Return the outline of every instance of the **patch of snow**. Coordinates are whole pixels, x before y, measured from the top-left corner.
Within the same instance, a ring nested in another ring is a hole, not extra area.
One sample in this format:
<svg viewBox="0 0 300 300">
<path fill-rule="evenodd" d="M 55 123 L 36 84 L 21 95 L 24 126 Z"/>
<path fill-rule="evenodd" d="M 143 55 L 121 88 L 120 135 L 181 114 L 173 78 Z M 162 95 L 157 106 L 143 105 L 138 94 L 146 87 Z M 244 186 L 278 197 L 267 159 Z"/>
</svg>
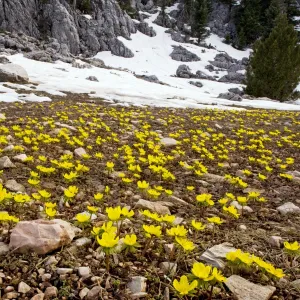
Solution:
<svg viewBox="0 0 300 300">
<path fill-rule="evenodd" d="M 88 14 L 84 14 L 83 16 L 88 19 L 91 20 L 92 18 L 92 16 Z"/>
</svg>

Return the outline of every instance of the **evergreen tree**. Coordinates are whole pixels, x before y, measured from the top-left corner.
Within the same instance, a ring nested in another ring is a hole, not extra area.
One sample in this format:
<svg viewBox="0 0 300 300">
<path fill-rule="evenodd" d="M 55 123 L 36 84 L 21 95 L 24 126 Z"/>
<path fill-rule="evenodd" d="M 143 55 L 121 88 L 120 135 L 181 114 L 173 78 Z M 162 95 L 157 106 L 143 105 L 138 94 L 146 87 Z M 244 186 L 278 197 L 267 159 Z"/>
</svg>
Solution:
<svg viewBox="0 0 300 300">
<path fill-rule="evenodd" d="M 282 14 L 276 19 L 276 24 L 269 37 L 264 40 L 260 40 L 255 43 L 253 51 L 247 71 L 247 85 L 246 92 L 257 97 L 262 97 L 264 96 L 282 101 L 288 100 L 292 96 L 294 91 L 300 80 L 300 47 L 298 43 L 297 33 L 294 29 L 293 25 L 289 24 L 286 14 Z"/>
<path fill-rule="evenodd" d="M 194 12 L 192 26 L 192 34 L 198 38 L 198 43 L 204 38 L 207 32 L 206 28 L 208 19 L 208 1 L 206 0 L 195 0 L 194 8 Z"/>
<path fill-rule="evenodd" d="M 283 0 L 271 0 L 271 2 L 269 6 L 266 10 L 265 17 L 266 15 L 265 21 L 264 32 L 264 36 L 267 37 L 271 32 L 275 25 L 275 22 L 277 18 L 280 14 L 284 13 L 285 9 L 284 2 Z"/>
</svg>

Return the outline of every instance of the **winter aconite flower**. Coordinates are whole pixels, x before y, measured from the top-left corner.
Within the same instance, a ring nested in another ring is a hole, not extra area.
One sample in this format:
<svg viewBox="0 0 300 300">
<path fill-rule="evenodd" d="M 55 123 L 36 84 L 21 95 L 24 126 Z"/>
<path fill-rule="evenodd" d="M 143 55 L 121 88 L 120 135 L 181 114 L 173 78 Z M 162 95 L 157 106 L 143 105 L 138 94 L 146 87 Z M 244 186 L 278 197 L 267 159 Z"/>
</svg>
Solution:
<svg viewBox="0 0 300 300">
<path fill-rule="evenodd" d="M 197 281 L 195 280 L 191 283 L 189 283 L 187 276 L 183 275 L 183 277 L 182 275 L 179 282 L 176 278 L 173 282 L 173 285 L 177 292 L 182 296 L 187 295 L 197 287 L 198 285 Z"/>
</svg>

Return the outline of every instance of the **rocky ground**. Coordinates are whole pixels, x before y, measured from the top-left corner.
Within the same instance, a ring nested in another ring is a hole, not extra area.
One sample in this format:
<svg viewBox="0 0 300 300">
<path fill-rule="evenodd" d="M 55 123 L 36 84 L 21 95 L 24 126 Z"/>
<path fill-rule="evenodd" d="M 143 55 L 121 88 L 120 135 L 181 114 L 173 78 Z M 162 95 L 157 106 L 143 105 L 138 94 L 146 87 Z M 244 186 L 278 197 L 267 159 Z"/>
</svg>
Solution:
<svg viewBox="0 0 300 300">
<path fill-rule="evenodd" d="M 300 298 L 300 271 L 297 251 L 287 252 L 284 242 L 300 241 L 300 137 L 300 112 L 255 110 L 235 111 L 125 107 L 78 100 L 74 101 L 59 100 L 42 103 L 0 103 L 0 168 L 2 185 L 0 191 L 0 298 L 5 299 L 198 299 L 223 299 L 284 300 Z M 187 274 L 190 284 L 194 279 L 190 274 L 196 262 L 219 268 L 227 279 L 210 279 L 193 289 L 194 294 L 181 295 L 174 280 Z M 241 261 L 233 266 L 226 255 L 238 249 L 249 253 L 274 266 L 267 271 L 252 261 L 247 265 Z M 110 242 L 114 240 L 117 244 L 103 247 L 104 233 L 99 229 L 110 220 L 117 228 L 108 233 Z M 160 226 L 161 233 L 146 235 L 144 225 Z M 126 207 L 129 212 L 113 215 L 107 212 L 107 208 Z M 129 248 L 127 240 L 132 233 L 136 235 L 138 243 Z M 193 219 L 205 226 L 197 230 L 192 224 Z M 222 225 L 214 224 L 212 217 L 221 217 Z M 175 236 L 170 229 L 179 225 L 184 227 L 178 227 Z M 225 212 L 230 206 L 233 213 Z"/>
</svg>

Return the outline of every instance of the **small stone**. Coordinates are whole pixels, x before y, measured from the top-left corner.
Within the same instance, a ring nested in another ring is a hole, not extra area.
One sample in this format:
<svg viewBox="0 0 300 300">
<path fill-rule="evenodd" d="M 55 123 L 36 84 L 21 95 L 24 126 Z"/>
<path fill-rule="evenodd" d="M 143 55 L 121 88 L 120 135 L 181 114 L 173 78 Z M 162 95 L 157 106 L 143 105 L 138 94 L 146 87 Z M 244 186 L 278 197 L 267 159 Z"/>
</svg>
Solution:
<svg viewBox="0 0 300 300">
<path fill-rule="evenodd" d="M 45 294 L 44 295 L 46 299 L 51 298 L 56 298 L 58 294 L 58 289 L 54 286 L 50 286 L 52 287 L 47 287 L 45 291 Z"/>
<path fill-rule="evenodd" d="M 141 199 L 136 203 L 136 208 L 139 208 L 148 209 L 153 212 L 155 212 L 159 214 L 165 215 L 166 214 L 170 215 L 171 214 L 169 208 L 163 205 L 162 205 L 160 201 L 153 202 Z"/>
<path fill-rule="evenodd" d="M 279 211 L 282 215 L 293 214 L 299 214 L 300 212 L 300 208 L 291 202 L 288 202 L 284 204 L 278 207 L 277 206 L 277 211 Z"/>
<path fill-rule="evenodd" d="M 173 223 L 174 226 L 180 225 L 184 220 L 184 219 L 180 217 L 176 217 Z"/>
<path fill-rule="evenodd" d="M 0 160 L 0 170 L 6 169 L 9 168 L 14 168 L 16 167 L 7 156 L 3 156 L 5 157 L 1 157 Z"/>
<path fill-rule="evenodd" d="M 46 273 L 42 275 L 41 278 L 43 282 L 47 281 L 51 281 L 50 280 L 52 276 L 51 274 L 47 273 Z"/>
<path fill-rule="evenodd" d="M 247 227 L 246 226 L 242 224 L 242 225 L 239 226 L 239 229 L 242 231 L 246 231 L 247 229 Z"/>
<path fill-rule="evenodd" d="M 3 152 L 10 152 L 14 150 L 14 145 L 10 145 L 6 147 L 3 149 Z"/>
<path fill-rule="evenodd" d="M 25 162 L 27 158 L 27 155 L 25 154 L 20 154 L 15 156 L 14 155 L 13 160 L 16 161 L 21 162 Z"/>
<path fill-rule="evenodd" d="M 269 240 L 269 244 L 272 246 L 277 247 L 275 248 L 279 248 L 281 247 L 282 239 L 280 236 L 271 236 Z"/>
<path fill-rule="evenodd" d="M 43 268 L 39 268 L 38 270 L 38 274 L 41 276 L 45 274 L 45 269 Z"/>
<path fill-rule="evenodd" d="M 50 256 L 45 263 L 45 266 L 48 266 L 54 264 L 52 265 L 56 265 L 58 262 L 56 258 L 54 257 L 56 256 Z"/>
<path fill-rule="evenodd" d="M 6 293 L 14 291 L 14 287 L 12 286 L 7 286 L 4 290 L 5 294 Z"/>
<path fill-rule="evenodd" d="M 85 155 L 87 154 L 84 148 L 81 147 L 74 150 L 74 152 L 75 156 L 80 157 L 80 158 Z"/>
<path fill-rule="evenodd" d="M 232 200 L 231 205 L 235 207 L 239 212 L 240 214 L 243 210 L 244 214 L 245 212 L 250 213 L 254 212 L 253 211 L 253 209 L 252 208 L 248 206 L 243 206 L 243 207 L 237 202 L 239 201 L 233 201 Z"/>
<path fill-rule="evenodd" d="M 292 287 L 300 291 L 300 279 L 296 279 L 298 280 L 293 281 L 290 283 Z"/>
<path fill-rule="evenodd" d="M 16 292 L 10 292 L 6 294 L 5 293 L 4 299 L 17 299 L 18 297 L 18 293 Z"/>
<path fill-rule="evenodd" d="M 223 259 L 225 259 L 228 252 L 236 251 L 236 249 L 231 244 L 227 243 L 221 243 L 223 244 L 216 245 L 212 247 L 207 250 L 200 256 L 200 260 L 205 262 L 211 266 L 223 269 L 226 265 Z"/>
<path fill-rule="evenodd" d="M 168 256 L 169 255 L 170 255 L 174 253 L 175 249 L 175 244 L 171 243 L 173 244 L 164 244 L 164 248 Z"/>
<path fill-rule="evenodd" d="M 26 191 L 25 187 L 21 184 L 17 183 L 16 180 L 12 179 L 10 180 L 9 180 L 5 183 L 5 187 L 9 190 L 13 192 L 18 192 L 22 193 Z"/>
<path fill-rule="evenodd" d="M 5 255 L 9 252 L 9 246 L 3 242 L 0 242 L 0 256 Z"/>
<path fill-rule="evenodd" d="M 170 294 L 169 287 L 166 287 L 164 291 L 164 296 L 163 300 L 170 300 Z"/>
<path fill-rule="evenodd" d="M 31 300 L 43 300 L 45 295 L 43 294 L 45 293 L 42 293 L 38 294 L 32 297 Z"/>
<path fill-rule="evenodd" d="M 99 299 L 99 295 L 101 291 L 101 287 L 99 286 L 95 286 L 87 293 L 86 298 L 88 300 L 97 300 Z"/>
<path fill-rule="evenodd" d="M 31 287 L 25 283 L 26 282 L 21 281 L 18 286 L 18 292 L 24 294 L 25 294 L 31 290 Z"/>
<path fill-rule="evenodd" d="M 236 275 L 231 275 L 225 282 L 225 284 L 237 299 L 238 300 L 269 300 L 273 294 L 275 292 L 276 288 L 272 286 L 263 286 L 256 284 L 252 283 L 249 281 L 241 277 Z"/>
<path fill-rule="evenodd" d="M 61 123 L 59 122 L 55 122 L 54 124 L 59 127 L 64 128 L 66 128 L 70 130 L 71 131 L 78 131 L 76 130 L 78 129 L 73 126 L 66 124 Z"/>
<path fill-rule="evenodd" d="M 202 176 L 204 180 L 210 183 L 222 183 L 226 181 L 225 177 L 219 175 L 208 173 L 204 173 L 206 174 L 202 174 L 204 175 Z"/>
<path fill-rule="evenodd" d="M 83 238 L 80 238 L 74 241 L 74 245 L 77 247 L 82 247 L 92 243 L 92 240 L 91 239 L 86 237 L 81 237 Z"/>
<path fill-rule="evenodd" d="M 56 272 L 60 275 L 69 274 L 73 272 L 73 269 L 71 268 L 57 268 Z"/>
<path fill-rule="evenodd" d="M 172 201 L 170 201 L 176 205 L 181 206 L 183 205 L 184 206 L 191 206 L 190 204 L 183 200 L 177 197 L 172 195 L 170 198 Z"/>
<path fill-rule="evenodd" d="M 130 282 L 128 283 L 128 287 L 132 294 L 144 293 L 146 292 L 147 283 L 146 282 L 147 280 L 148 279 L 142 276 L 135 276 L 133 277 L 132 277 Z"/>
<path fill-rule="evenodd" d="M 168 147 L 172 147 L 177 145 L 178 143 L 178 141 L 172 138 L 162 138 L 160 141 L 163 146 Z"/>
<path fill-rule="evenodd" d="M 161 270 L 162 270 L 164 274 L 174 276 L 176 274 L 177 268 L 177 263 L 167 262 L 161 262 L 159 266 Z"/>
<path fill-rule="evenodd" d="M 90 275 L 90 268 L 88 267 L 79 267 L 78 270 L 78 275 L 81 277 L 86 277 Z"/>
<path fill-rule="evenodd" d="M 85 288 L 82 289 L 79 294 L 80 299 L 84 299 L 86 297 L 90 290 L 89 289 L 85 287 Z"/>
</svg>

